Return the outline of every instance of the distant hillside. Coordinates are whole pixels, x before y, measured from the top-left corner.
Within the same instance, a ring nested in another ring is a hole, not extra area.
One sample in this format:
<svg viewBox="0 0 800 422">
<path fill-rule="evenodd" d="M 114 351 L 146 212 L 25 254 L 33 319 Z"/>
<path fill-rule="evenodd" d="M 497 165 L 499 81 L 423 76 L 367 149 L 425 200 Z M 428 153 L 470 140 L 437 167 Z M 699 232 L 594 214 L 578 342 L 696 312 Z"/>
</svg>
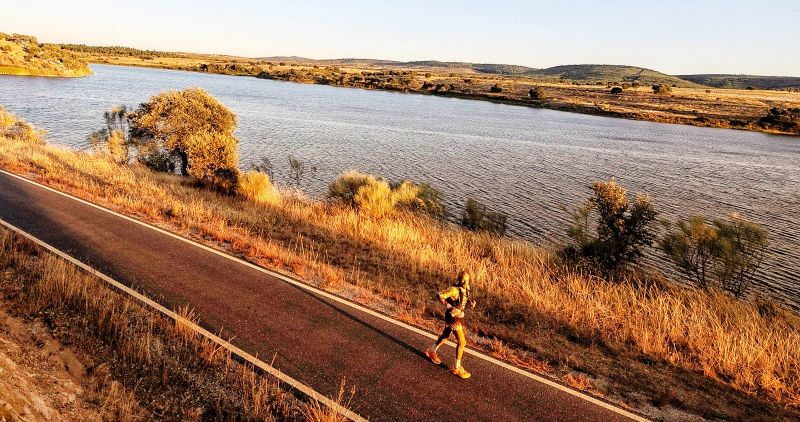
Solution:
<svg viewBox="0 0 800 422">
<path fill-rule="evenodd" d="M 400 61 L 375 59 L 346 58 L 338 59 L 326 59 L 320 60 L 294 56 L 272 56 L 270 57 L 262 57 L 258 59 L 276 62 L 293 62 L 307 64 L 330 65 L 337 65 L 341 66 L 350 65 L 361 65 L 385 67 L 412 68 L 436 68 L 473 71 L 481 73 L 487 73 L 507 75 L 520 75 L 529 74 L 536 71 L 536 69 L 518 65 L 498 64 L 489 64 L 462 62 L 446 62 L 433 60 L 411 61 L 404 62 Z"/>
<path fill-rule="evenodd" d="M 637 67 L 620 65 L 609 65 L 584 64 L 580 65 L 565 65 L 548 68 L 537 71 L 532 75 L 539 76 L 557 77 L 564 80 L 580 82 L 626 82 L 630 83 L 637 82 L 644 85 L 659 84 L 674 85 L 680 87 L 692 87 L 697 86 L 695 83 L 670 75 L 649 69 Z"/>
<path fill-rule="evenodd" d="M 638 67 L 619 65 L 601 65 L 591 64 L 558 66 L 545 69 L 539 69 L 518 65 L 459 62 L 446 62 L 433 60 L 413 61 L 406 62 L 389 60 L 349 58 L 321 60 L 292 56 L 273 56 L 258 59 L 271 61 L 340 66 L 349 66 L 361 65 L 382 67 L 447 69 L 473 71 L 479 73 L 539 77 L 545 79 L 554 79 L 587 83 L 606 82 L 638 82 L 642 84 L 659 84 L 674 85 L 680 87 L 695 87 L 695 83 L 673 76 L 652 70 Z"/>
<path fill-rule="evenodd" d="M 728 88 L 745 89 L 749 88 L 764 89 L 800 89 L 800 77 L 770 76 L 744 75 L 722 74 L 697 74 L 695 75 L 679 75 L 680 78 L 697 83 L 711 86 L 719 88 Z"/>
<path fill-rule="evenodd" d="M 16 34 L 11 35 L 0 33 L 0 74 L 36 76 L 51 76 L 72 77 L 90 75 L 91 71 L 86 61 L 74 52 L 64 49 L 60 46 L 49 44 L 39 44 L 35 37 Z"/>
</svg>

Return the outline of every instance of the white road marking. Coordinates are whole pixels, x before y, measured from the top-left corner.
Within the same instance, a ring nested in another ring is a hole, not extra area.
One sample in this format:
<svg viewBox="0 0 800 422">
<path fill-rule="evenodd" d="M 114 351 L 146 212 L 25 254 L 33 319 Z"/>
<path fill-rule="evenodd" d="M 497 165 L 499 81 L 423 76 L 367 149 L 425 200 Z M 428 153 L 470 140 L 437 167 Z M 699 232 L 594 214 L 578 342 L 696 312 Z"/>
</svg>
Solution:
<svg viewBox="0 0 800 422">
<path fill-rule="evenodd" d="M 0 172 L 95 208 L 169 236 L 241 264 L 284 281 L 290 284 L 311 292 L 406 329 L 433 340 L 438 339 L 437 335 L 431 333 L 392 318 L 388 316 L 343 298 L 310 285 L 285 274 L 265 268 L 176 234 L 74 196 L 57 190 L 13 173 L 0 169 Z M 481 359 L 551 387 L 562 391 L 636 421 L 645 422 L 650 421 L 639 415 L 551 380 L 506 363 L 480 352 L 466 348 L 465 353 Z M 447 344 L 455 348 L 455 343 L 448 340 Z M 108 281 L 123 286 L 108 277 Z M 96 270 L 86 270 L 98 274 Z M 277 369 L 270 367 L 271 369 L 280 373 Z M 82 267 L 91 268 L 81 263 Z M 293 381 L 301 385 L 298 381 Z"/>
<path fill-rule="evenodd" d="M 277 369 L 269 365 L 212 333 L 136 291 L 122 284 L 78 260 L 35 237 L 21 229 L 1 219 L 0 224 L 33 242 L 55 255 L 79 267 L 86 272 L 105 281 L 123 293 L 132 296 L 146 306 L 152 308 L 168 317 L 184 325 L 229 351 L 236 356 L 259 368 L 292 388 L 334 410 L 342 416 L 354 422 L 366 422 L 367 420 L 343 406 Z"/>
</svg>

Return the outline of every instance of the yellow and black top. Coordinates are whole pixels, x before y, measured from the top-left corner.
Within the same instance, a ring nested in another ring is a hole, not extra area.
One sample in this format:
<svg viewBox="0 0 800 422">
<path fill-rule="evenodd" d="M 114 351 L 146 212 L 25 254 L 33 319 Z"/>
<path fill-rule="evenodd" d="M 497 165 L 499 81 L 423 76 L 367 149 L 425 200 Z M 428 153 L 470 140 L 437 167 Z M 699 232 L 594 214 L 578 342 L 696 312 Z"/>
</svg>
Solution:
<svg viewBox="0 0 800 422">
<path fill-rule="evenodd" d="M 468 290 L 462 287 L 452 286 L 438 294 L 439 298 L 447 303 L 452 307 L 446 311 L 445 317 L 445 321 L 450 324 L 456 323 L 460 323 L 464 316 L 464 312 L 468 301 Z M 459 316 L 453 316 L 451 312 L 455 309 L 462 311 Z"/>
</svg>

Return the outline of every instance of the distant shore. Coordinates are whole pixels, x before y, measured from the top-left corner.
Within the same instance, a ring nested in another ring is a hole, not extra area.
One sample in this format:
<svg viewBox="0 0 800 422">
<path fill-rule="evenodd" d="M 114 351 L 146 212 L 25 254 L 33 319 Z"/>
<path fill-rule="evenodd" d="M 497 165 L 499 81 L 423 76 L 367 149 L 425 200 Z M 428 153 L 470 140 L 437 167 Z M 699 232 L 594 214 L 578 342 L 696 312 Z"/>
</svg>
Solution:
<svg viewBox="0 0 800 422">
<path fill-rule="evenodd" d="M 455 69 L 398 69 L 373 66 L 345 67 L 269 61 L 221 56 L 199 55 L 178 53 L 162 56 L 112 55 L 80 52 L 89 63 L 146 67 L 252 77 L 284 81 L 443 96 L 627 119 L 707 127 L 745 130 L 782 135 L 799 135 L 795 130 L 760 123 L 762 119 L 772 107 L 787 108 L 800 108 L 800 92 L 728 89 L 705 87 L 668 87 L 666 93 L 656 94 L 651 85 L 610 81 L 606 83 L 581 83 L 564 80 L 539 81 L 528 77 L 478 73 Z"/>
</svg>

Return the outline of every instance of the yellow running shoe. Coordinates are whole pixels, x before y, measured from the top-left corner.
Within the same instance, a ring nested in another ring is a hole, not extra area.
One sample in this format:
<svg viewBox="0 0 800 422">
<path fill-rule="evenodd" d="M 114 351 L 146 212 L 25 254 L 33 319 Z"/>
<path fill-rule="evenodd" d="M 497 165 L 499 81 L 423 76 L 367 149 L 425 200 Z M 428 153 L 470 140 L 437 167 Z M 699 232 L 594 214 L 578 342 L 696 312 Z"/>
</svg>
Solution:
<svg viewBox="0 0 800 422">
<path fill-rule="evenodd" d="M 431 351 L 426 349 L 425 354 L 434 364 L 439 365 L 442 363 L 441 359 L 439 358 L 437 353 L 435 351 Z"/>
<path fill-rule="evenodd" d="M 471 375 L 471 374 L 465 370 L 463 366 L 460 367 L 451 369 L 451 372 L 456 375 L 463 379 L 468 379 Z"/>
</svg>

